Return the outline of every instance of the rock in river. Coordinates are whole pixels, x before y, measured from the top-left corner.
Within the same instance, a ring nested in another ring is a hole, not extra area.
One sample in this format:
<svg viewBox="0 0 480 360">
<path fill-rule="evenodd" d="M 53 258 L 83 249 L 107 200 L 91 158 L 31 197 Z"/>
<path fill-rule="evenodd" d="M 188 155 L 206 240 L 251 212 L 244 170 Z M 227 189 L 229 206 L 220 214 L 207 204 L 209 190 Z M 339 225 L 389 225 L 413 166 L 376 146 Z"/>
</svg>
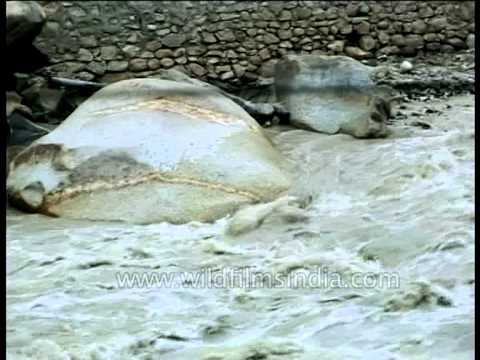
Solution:
<svg viewBox="0 0 480 360">
<path fill-rule="evenodd" d="M 132 79 L 117 82 L 101 89 L 79 107 L 55 130 L 36 141 L 13 159 L 7 181 L 7 191 L 11 204 L 26 210 L 56 216 L 80 219 L 150 223 L 160 222 L 183 223 L 193 221 L 213 221 L 234 211 L 244 204 L 270 201 L 285 193 L 290 185 L 288 173 L 283 167 L 283 159 L 263 133 L 261 127 L 237 104 L 215 91 L 190 84 L 158 79 Z"/>
<path fill-rule="evenodd" d="M 388 103 L 386 89 L 376 86 L 371 78 L 374 69 L 348 57 L 342 56 L 302 55 L 288 55 L 277 63 L 275 71 L 275 88 L 278 99 L 290 114 L 290 119 L 293 125 L 328 134 L 345 133 L 359 138 L 376 137 L 384 137 L 387 133 L 385 122 L 389 112 L 384 110 Z"/>
</svg>

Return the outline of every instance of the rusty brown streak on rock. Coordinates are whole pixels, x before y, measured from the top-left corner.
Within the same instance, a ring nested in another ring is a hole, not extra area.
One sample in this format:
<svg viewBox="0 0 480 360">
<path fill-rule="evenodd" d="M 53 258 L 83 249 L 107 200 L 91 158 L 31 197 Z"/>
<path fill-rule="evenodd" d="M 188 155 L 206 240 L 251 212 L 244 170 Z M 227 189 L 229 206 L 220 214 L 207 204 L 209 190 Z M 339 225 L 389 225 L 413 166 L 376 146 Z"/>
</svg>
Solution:
<svg viewBox="0 0 480 360">
<path fill-rule="evenodd" d="M 224 125 L 229 125 L 234 123 L 246 126 L 249 126 L 243 120 L 233 117 L 221 112 L 200 108 L 197 106 L 188 104 L 184 101 L 178 101 L 160 98 L 142 102 L 122 107 L 106 109 L 92 113 L 92 115 L 107 115 L 130 111 L 152 110 L 165 111 L 180 114 L 195 120 L 205 120 Z"/>
<path fill-rule="evenodd" d="M 206 188 L 212 190 L 217 190 L 246 197 L 255 202 L 261 201 L 261 197 L 253 193 L 235 188 L 227 185 L 205 181 L 184 177 L 172 176 L 172 175 L 159 172 L 153 172 L 139 177 L 125 179 L 112 183 L 105 181 L 100 181 L 79 185 L 46 195 L 42 208 L 46 210 L 51 206 L 59 203 L 64 200 L 73 198 L 83 193 L 90 193 L 94 191 L 111 190 L 138 185 L 147 182 L 160 182 L 172 184 L 189 185 Z"/>
</svg>

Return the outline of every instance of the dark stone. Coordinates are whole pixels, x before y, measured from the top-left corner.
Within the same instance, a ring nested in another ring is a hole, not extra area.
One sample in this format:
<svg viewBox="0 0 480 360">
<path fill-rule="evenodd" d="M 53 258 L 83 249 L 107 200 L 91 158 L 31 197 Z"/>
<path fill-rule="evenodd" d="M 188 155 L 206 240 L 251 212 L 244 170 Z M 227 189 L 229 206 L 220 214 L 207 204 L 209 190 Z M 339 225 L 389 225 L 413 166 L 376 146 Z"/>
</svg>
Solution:
<svg viewBox="0 0 480 360">
<path fill-rule="evenodd" d="M 130 61 L 129 66 L 129 70 L 134 72 L 138 72 L 143 71 L 148 69 L 148 61 L 145 59 L 134 59 Z"/>
<path fill-rule="evenodd" d="M 8 119 L 8 124 L 10 128 L 10 135 L 8 139 L 8 146 L 23 145 L 28 145 L 39 138 L 45 135 L 49 132 L 48 128 L 38 125 L 29 120 L 25 115 L 15 110 Z"/>
<path fill-rule="evenodd" d="M 112 72 L 121 72 L 127 70 L 128 66 L 128 62 L 126 61 L 109 61 L 107 65 L 107 71 Z"/>
<path fill-rule="evenodd" d="M 161 40 L 163 45 L 174 48 L 176 47 L 180 47 L 186 40 L 186 36 L 182 34 L 168 34 Z"/>
<path fill-rule="evenodd" d="M 19 48 L 23 45 L 30 45 L 36 37 L 41 32 L 46 20 L 45 12 L 39 4 L 33 1 L 6 1 L 6 45 L 8 50 L 14 45 L 15 48 Z"/>
</svg>

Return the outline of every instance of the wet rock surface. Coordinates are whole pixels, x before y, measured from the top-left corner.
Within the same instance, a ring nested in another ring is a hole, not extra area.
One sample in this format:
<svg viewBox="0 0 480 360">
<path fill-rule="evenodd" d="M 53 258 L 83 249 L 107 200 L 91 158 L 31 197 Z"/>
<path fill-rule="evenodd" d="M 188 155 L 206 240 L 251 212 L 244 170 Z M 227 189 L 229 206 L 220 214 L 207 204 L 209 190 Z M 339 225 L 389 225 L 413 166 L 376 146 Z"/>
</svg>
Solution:
<svg viewBox="0 0 480 360">
<path fill-rule="evenodd" d="M 389 116 L 389 109 L 388 99 L 390 95 L 386 90 L 376 86 L 372 79 L 374 68 L 362 64 L 348 57 L 336 56 L 306 55 L 302 56 L 289 56 L 277 63 L 274 82 L 276 96 L 278 100 L 290 114 L 290 122 L 294 125 L 315 131 L 329 134 L 344 133 L 358 138 L 375 137 L 383 137 L 387 135 L 385 124 Z"/>
<path fill-rule="evenodd" d="M 372 73 L 372 79 L 376 85 L 380 86 L 384 85 L 393 90 L 392 96 L 397 99 L 391 105 L 394 109 L 405 100 L 433 100 L 439 98 L 447 98 L 453 95 L 470 94 L 475 94 L 475 52 L 470 49 L 453 54 L 435 54 L 406 59 L 402 57 L 380 57 L 376 59 L 362 62 L 371 66 L 376 70 Z M 248 100 L 254 101 L 276 101 L 273 78 L 267 78 L 258 80 L 255 86 L 238 89 L 234 93 Z M 405 61 L 409 61 L 413 68 L 408 71 L 402 70 L 401 65 Z"/>
<path fill-rule="evenodd" d="M 183 223 L 193 221 L 213 221 L 230 213 L 246 203 L 271 201 L 289 189 L 289 175 L 282 169 L 282 159 L 264 135 L 260 126 L 242 108 L 220 93 L 202 86 L 159 79 L 136 79 L 118 82 L 100 90 L 80 106 L 56 129 L 38 140 L 15 158 L 11 163 L 7 189 L 11 203 L 20 208 L 49 215 L 78 219 L 133 222 L 145 224 L 159 222 Z"/>
</svg>

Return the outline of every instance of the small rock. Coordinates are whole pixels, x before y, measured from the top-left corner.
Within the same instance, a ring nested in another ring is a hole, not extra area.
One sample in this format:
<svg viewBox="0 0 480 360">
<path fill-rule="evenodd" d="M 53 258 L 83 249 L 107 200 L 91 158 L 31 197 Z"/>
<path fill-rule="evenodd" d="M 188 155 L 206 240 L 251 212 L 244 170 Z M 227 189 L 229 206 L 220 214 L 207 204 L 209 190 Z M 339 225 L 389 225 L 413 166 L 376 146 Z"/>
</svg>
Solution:
<svg viewBox="0 0 480 360">
<path fill-rule="evenodd" d="M 93 55 L 89 50 L 82 48 L 80 48 L 78 52 L 78 61 L 85 62 L 91 62 L 93 59 Z"/>
<path fill-rule="evenodd" d="M 352 3 L 348 4 L 345 10 L 346 14 L 350 17 L 354 17 L 358 15 L 359 9 L 359 5 L 357 4 Z"/>
<path fill-rule="evenodd" d="M 164 58 L 173 57 L 173 51 L 169 49 L 160 49 L 155 52 L 155 57 L 160 59 Z"/>
<path fill-rule="evenodd" d="M 129 70 L 133 71 L 134 72 L 138 72 L 143 71 L 148 69 L 148 61 L 145 59 L 133 59 L 132 61 L 131 59 L 129 66 Z"/>
<path fill-rule="evenodd" d="M 214 34 L 209 33 L 205 32 L 203 33 L 202 34 L 202 39 L 204 43 L 211 44 L 216 43 L 218 41 Z"/>
<path fill-rule="evenodd" d="M 206 56 L 209 57 L 213 57 L 222 58 L 224 54 L 224 52 L 219 50 L 211 50 L 207 52 Z M 216 62 L 218 62 L 217 60 Z"/>
<path fill-rule="evenodd" d="M 269 52 L 268 48 L 263 48 L 265 49 L 260 50 L 258 54 L 263 61 L 270 59 L 271 57 L 270 50 Z"/>
<path fill-rule="evenodd" d="M 50 70 L 54 73 L 68 73 L 70 74 L 79 72 L 85 69 L 86 67 L 87 66 L 83 63 L 77 62 L 62 62 L 49 67 L 49 71 Z"/>
<path fill-rule="evenodd" d="M 82 71 L 75 75 L 75 78 L 79 80 L 87 81 L 91 81 L 95 80 L 95 75 L 87 71 Z"/>
<path fill-rule="evenodd" d="M 186 40 L 186 36 L 182 34 L 168 34 L 161 40 L 163 45 L 167 47 L 173 48 L 180 47 Z"/>
<path fill-rule="evenodd" d="M 377 42 L 376 41 L 372 36 L 368 35 L 365 35 L 361 37 L 359 41 L 360 48 L 366 51 L 369 51 L 373 49 L 377 46 Z"/>
<path fill-rule="evenodd" d="M 173 59 L 169 58 L 164 58 L 160 60 L 160 64 L 165 68 L 169 68 L 173 66 L 175 63 Z"/>
<path fill-rule="evenodd" d="M 276 44 L 280 42 L 280 39 L 274 35 L 269 33 L 266 33 L 263 37 L 263 41 L 267 44 Z"/>
<path fill-rule="evenodd" d="M 224 41 L 235 41 L 236 39 L 235 35 L 231 30 L 227 29 L 227 30 L 218 31 L 216 34 L 219 40 Z"/>
<path fill-rule="evenodd" d="M 228 59 L 236 59 L 238 58 L 238 54 L 233 50 L 227 50 L 225 53 L 225 54 Z"/>
<path fill-rule="evenodd" d="M 420 17 L 421 18 L 426 18 L 434 16 L 435 13 L 434 12 L 430 7 L 426 6 L 419 9 L 418 14 Z"/>
<path fill-rule="evenodd" d="M 224 66 L 219 66 L 215 67 L 215 72 L 219 73 L 224 72 L 231 71 L 231 69 L 230 65 L 222 65 Z"/>
<path fill-rule="evenodd" d="M 410 34 L 405 37 L 405 46 L 414 49 L 418 49 L 422 48 L 424 44 L 424 40 L 422 36 L 415 34 Z"/>
<path fill-rule="evenodd" d="M 358 24 L 354 26 L 354 29 L 358 34 L 365 35 L 369 34 L 370 30 L 370 25 L 368 22 L 364 21 L 363 21 Z"/>
<path fill-rule="evenodd" d="M 223 80 L 227 80 L 233 78 L 234 78 L 235 74 L 231 71 L 227 71 L 229 72 L 222 73 L 220 76 L 220 79 Z"/>
<path fill-rule="evenodd" d="M 296 36 L 303 36 L 305 34 L 305 30 L 301 28 L 295 28 L 293 31 L 293 35 Z"/>
<path fill-rule="evenodd" d="M 292 31 L 288 29 L 286 30 L 279 30 L 278 33 L 278 37 L 282 40 L 287 40 L 292 37 Z"/>
<path fill-rule="evenodd" d="M 149 51 L 143 51 L 139 56 L 140 58 L 149 59 L 153 59 L 155 57 L 153 53 Z"/>
<path fill-rule="evenodd" d="M 370 7 L 365 3 L 361 3 L 359 10 L 359 14 L 363 15 L 367 15 L 369 13 L 370 9 Z"/>
<path fill-rule="evenodd" d="M 305 7 L 301 7 L 294 10 L 294 13 L 297 19 L 301 20 L 310 18 L 311 14 L 312 13 L 310 9 Z"/>
<path fill-rule="evenodd" d="M 475 35 L 473 34 L 469 34 L 467 37 L 466 43 L 469 49 L 475 49 Z"/>
<path fill-rule="evenodd" d="M 188 62 L 187 57 L 181 56 L 183 57 L 179 57 L 175 59 L 175 61 L 177 64 L 181 64 L 182 65 L 187 63 Z"/>
<path fill-rule="evenodd" d="M 339 32 L 341 33 L 339 34 L 346 35 L 351 34 L 353 31 L 353 27 L 352 25 L 347 23 L 341 27 L 340 28 Z"/>
<path fill-rule="evenodd" d="M 284 10 L 280 13 L 280 15 L 278 19 L 280 21 L 288 21 L 292 19 L 292 15 L 290 11 Z"/>
<path fill-rule="evenodd" d="M 162 46 L 161 42 L 156 40 L 148 42 L 145 46 L 145 48 L 150 51 L 155 51 L 161 48 Z"/>
<path fill-rule="evenodd" d="M 64 90 L 45 88 L 40 90 L 38 97 L 34 104 L 36 107 L 41 109 L 41 111 L 50 113 L 58 110 L 60 104 L 65 92 Z"/>
<path fill-rule="evenodd" d="M 114 60 L 116 57 L 118 53 L 118 48 L 114 46 L 102 46 L 100 50 L 101 54 L 102 55 L 100 55 L 103 60 Z"/>
<path fill-rule="evenodd" d="M 185 48 L 180 48 L 176 49 L 173 53 L 173 55 L 175 58 L 179 57 L 183 57 L 186 53 L 186 52 Z"/>
<path fill-rule="evenodd" d="M 241 78 L 245 73 L 245 69 L 242 65 L 236 64 L 233 65 L 233 70 L 237 78 Z"/>
<path fill-rule="evenodd" d="M 423 36 L 423 37 L 426 42 L 433 42 L 438 40 L 437 34 L 433 33 L 428 33 Z"/>
<path fill-rule="evenodd" d="M 126 61 L 109 61 L 107 65 L 107 71 L 112 72 L 122 72 L 128 69 L 128 62 Z"/>
<path fill-rule="evenodd" d="M 202 55 L 207 51 L 207 48 L 203 46 L 193 46 L 195 47 L 191 47 L 187 48 L 186 53 L 187 51 L 187 55 L 193 56 L 197 56 Z"/>
<path fill-rule="evenodd" d="M 156 59 L 150 59 L 149 61 L 148 59 L 147 65 L 150 70 L 156 70 L 160 68 L 161 66 L 160 60 Z"/>
<path fill-rule="evenodd" d="M 220 59 L 217 57 L 210 57 L 212 58 L 208 58 L 207 63 L 208 64 L 216 64 L 220 62 Z"/>
<path fill-rule="evenodd" d="M 417 20 L 412 23 L 412 29 L 413 33 L 418 34 L 422 34 L 426 32 L 427 27 L 426 23 L 422 20 Z"/>
<path fill-rule="evenodd" d="M 130 44 L 134 44 L 138 42 L 138 37 L 137 33 L 134 33 L 128 37 L 126 41 L 126 42 Z"/>
<path fill-rule="evenodd" d="M 402 62 L 400 66 L 400 70 L 403 72 L 410 72 L 413 68 L 413 64 L 406 60 Z"/>
<path fill-rule="evenodd" d="M 156 31 L 155 33 L 160 37 L 166 36 L 166 35 L 171 33 L 171 30 L 167 28 L 163 29 L 161 29 Z"/>
<path fill-rule="evenodd" d="M 396 34 L 392 36 L 391 39 L 392 44 L 396 46 L 404 46 L 405 44 L 405 37 L 403 35 L 399 34 Z"/>
<path fill-rule="evenodd" d="M 448 43 L 456 48 L 466 48 L 467 46 L 464 41 L 458 38 L 452 38 L 448 40 Z"/>
<path fill-rule="evenodd" d="M 91 48 L 99 46 L 98 45 L 98 43 L 94 35 L 90 35 L 88 36 L 84 36 L 80 38 L 80 46 L 87 48 Z"/>
<path fill-rule="evenodd" d="M 335 52 L 339 53 L 343 52 L 345 43 L 345 41 L 341 40 L 337 40 L 335 41 L 334 41 L 327 46 L 328 48 L 329 49 Z"/>
<path fill-rule="evenodd" d="M 434 32 L 439 31 L 445 29 L 448 25 L 448 19 L 445 17 L 438 17 L 440 18 L 435 18 L 430 21 L 430 25 L 433 31 Z"/>
<path fill-rule="evenodd" d="M 128 57 L 134 57 L 139 53 L 140 49 L 138 46 L 131 45 L 127 45 L 121 49 Z"/>
<path fill-rule="evenodd" d="M 377 25 L 376 24 L 377 29 L 387 29 L 389 26 L 389 22 L 385 20 L 380 21 Z"/>
<path fill-rule="evenodd" d="M 207 70 L 202 66 L 196 63 L 191 63 L 189 66 L 190 69 L 192 73 L 193 74 L 198 77 L 200 77 L 204 76 L 207 72 Z"/>
<path fill-rule="evenodd" d="M 385 32 L 380 32 L 378 35 L 378 39 L 381 44 L 383 44 L 383 45 L 388 43 L 390 39 L 390 36 Z"/>
<path fill-rule="evenodd" d="M 91 72 L 97 75 L 104 75 L 106 70 L 106 66 L 105 63 L 101 62 L 92 62 L 88 64 L 86 69 Z"/>
<path fill-rule="evenodd" d="M 349 46 L 345 47 L 345 54 L 353 58 L 358 59 L 364 59 L 370 57 L 371 55 L 370 53 L 363 50 L 357 47 L 354 47 Z"/>
<path fill-rule="evenodd" d="M 282 42 L 278 44 L 279 48 L 293 48 L 293 46 L 290 41 L 282 41 Z"/>
</svg>

